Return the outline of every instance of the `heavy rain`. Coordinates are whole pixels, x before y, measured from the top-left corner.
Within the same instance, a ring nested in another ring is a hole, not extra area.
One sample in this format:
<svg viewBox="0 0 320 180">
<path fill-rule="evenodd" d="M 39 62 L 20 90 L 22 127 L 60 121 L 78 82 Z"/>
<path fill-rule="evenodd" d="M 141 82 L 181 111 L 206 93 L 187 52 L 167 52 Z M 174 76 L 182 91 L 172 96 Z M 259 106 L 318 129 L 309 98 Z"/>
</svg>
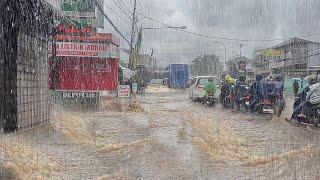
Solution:
<svg viewBox="0 0 320 180">
<path fill-rule="evenodd" d="M 320 32 L 320 1 L 316 0 L 131 0 L 0 0 L 0 179 L 298 179 L 320 179 Z"/>
</svg>

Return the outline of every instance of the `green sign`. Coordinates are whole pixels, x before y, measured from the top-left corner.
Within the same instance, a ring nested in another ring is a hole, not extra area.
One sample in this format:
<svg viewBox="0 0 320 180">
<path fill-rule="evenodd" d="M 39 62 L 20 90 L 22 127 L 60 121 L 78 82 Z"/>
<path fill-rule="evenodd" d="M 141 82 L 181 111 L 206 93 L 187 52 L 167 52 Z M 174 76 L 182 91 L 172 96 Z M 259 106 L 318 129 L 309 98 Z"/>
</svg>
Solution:
<svg viewBox="0 0 320 180">
<path fill-rule="evenodd" d="M 69 20 L 73 21 L 77 26 L 78 27 L 80 28 L 85 27 L 95 27 L 96 25 L 96 19 L 92 18 L 86 18 L 80 17 L 78 18 L 69 18 Z"/>
<path fill-rule="evenodd" d="M 79 17 L 94 17 L 95 15 L 95 5 L 94 0 L 62 0 L 61 4 L 61 8 L 62 14 L 66 16 Z"/>
</svg>

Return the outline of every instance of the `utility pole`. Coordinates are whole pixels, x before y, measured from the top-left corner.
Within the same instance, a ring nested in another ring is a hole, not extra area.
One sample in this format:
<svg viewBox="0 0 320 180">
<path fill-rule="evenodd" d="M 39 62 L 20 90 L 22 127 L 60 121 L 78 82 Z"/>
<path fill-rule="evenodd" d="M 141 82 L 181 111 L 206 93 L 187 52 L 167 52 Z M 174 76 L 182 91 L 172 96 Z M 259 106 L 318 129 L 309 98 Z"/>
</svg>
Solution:
<svg viewBox="0 0 320 180">
<path fill-rule="evenodd" d="M 152 47 L 151 52 L 151 54 L 149 62 L 149 67 L 150 69 L 152 64 L 153 66 L 152 62 L 153 64 L 153 59 L 154 49 Z"/>
<path fill-rule="evenodd" d="M 133 13 L 132 28 L 131 36 L 130 47 L 130 56 L 129 69 L 134 70 L 134 57 L 133 53 L 134 55 L 133 43 L 135 36 L 135 31 L 136 15 L 136 1 L 138 0 L 134 0 L 134 8 Z"/>
</svg>

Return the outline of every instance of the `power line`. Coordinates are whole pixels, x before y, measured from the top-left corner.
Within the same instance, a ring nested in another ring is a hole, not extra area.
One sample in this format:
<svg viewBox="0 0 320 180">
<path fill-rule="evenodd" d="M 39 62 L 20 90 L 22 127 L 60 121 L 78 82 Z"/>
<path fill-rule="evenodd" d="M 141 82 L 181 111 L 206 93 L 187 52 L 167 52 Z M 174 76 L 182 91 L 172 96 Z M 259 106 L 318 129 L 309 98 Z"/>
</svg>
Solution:
<svg viewBox="0 0 320 180">
<path fill-rule="evenodd" d="M 100 5 L 97 0 L 94 0 L 95 3 L 99 10 L 107 20 L 110 24 L 121 37 L 130 45 L 130 43 L 125 37 L 122 33 L 114 24 L 110 18 L 106 15 L 104 11 Z"/>
<path fill-rule="evenodd" d="M 182 29 L 174 28 L 173 29 L 177 30 L 190 34 L 203 37 L 209 38 L 222 40 L 237 41 L 263 41 L 267 42 L 268 40 L 268 42 L 273 41 L 282 41 L 287 39 L 263 39 L 257 40 L 241 39 L 232 38 L 222 37 L 214 36 L 198 33 Z M 174 27 L 167 24 L 157 20 L 151 17 L 144 16 L 144 15 L 140 13 L 140 15 L 141 15 L 145 18 L 153 21 L 168 27 Z"/>
<path fill-rule="evenodd" d="M 127 19 L 123 17 L 125 17 L 129 18 L 126 16 L 121 16 L 112 8 L 106 4 L 105 4 L 107 8 L 111 11 L 118 17 L 122 20 L 123 20 L 127 22 L 131 22 L 131 19 L 130 21 Z"/>
<path fill-rule="evenodd" d="M 173 29 L 186 33 L 198 36 L 203 37 L 214 39 L 231 41 L 235 41 L 250 42 L 268 42 L 281 41 L 285 41 L 290 39 L 294 37 L 288 38 L 284 38 L 266 39 L 243 39 L 233 38 L 221 37 L 204 34 L 199 33 L 190 31 L 183 29 L 173 28 Z M 163 25 L 167 27 L 174 27 L 165 23 L 155 19 L 151 17 L 146 16 L 141 13 L 138 13 L 145 18 Z M 320 33 L 315 33 L 317 34 L 311 34 L 294 36 L 300 38 L 307 37 L 316 36 L 320 35 Z"/>
<path fill-rule="evenodd" d="M 211 53 L 211 54 L 216 52 L 214 51 L 218 51 L 223 49 L 211 49 L 213 50 L 203 51 L 190 52 L 186 53 L 153 53 L 157 55 L 170 56 L 174 56 L 187 55 L 202 54 Z"/>
<path fill-rule="evenodd" d="M 117 2 L 118 1 L 112 0 L 115 4 L 123 13 L 129 17 L 129 20 L 131 18 L 127 11 L 124 10 Z M 131 15 L 132 15 L 132 14 L 130 11 Z"/>
<path fill-rule="evenodd" d="M 125 4 L 122 0 L 118 0 L 116 1 L 120 1 L 120 2 L 125 8 L 129 13 L 133 15 L 133 14 Z"/>
</svg>

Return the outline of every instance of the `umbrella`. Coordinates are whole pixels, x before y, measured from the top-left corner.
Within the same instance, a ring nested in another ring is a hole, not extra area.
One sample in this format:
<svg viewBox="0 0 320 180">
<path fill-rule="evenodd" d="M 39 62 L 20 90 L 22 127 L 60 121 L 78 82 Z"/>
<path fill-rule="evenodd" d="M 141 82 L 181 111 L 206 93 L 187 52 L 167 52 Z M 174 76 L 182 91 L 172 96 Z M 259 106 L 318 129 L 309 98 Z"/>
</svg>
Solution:
<svg viewBox="0 0 320 180">
<path fill-rule="evenodd" d="M 303 81 L 299 78 L 295 78 L 291 79 L 294 81 Z"/>
</svg>

